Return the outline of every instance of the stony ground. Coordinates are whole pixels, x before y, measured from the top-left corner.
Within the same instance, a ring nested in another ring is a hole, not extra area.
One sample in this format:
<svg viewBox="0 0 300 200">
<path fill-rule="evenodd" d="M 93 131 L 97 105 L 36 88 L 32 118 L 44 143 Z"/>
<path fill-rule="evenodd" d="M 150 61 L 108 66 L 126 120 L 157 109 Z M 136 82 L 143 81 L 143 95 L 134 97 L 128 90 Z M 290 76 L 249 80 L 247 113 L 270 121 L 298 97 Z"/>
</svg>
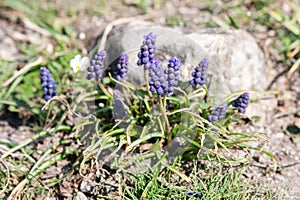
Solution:
<svg viewBox="0 0 300 200">
<path fill-rule="evenodd" d="M 300 199 L 300 190 L 299 186 L 300 178 L 300 120 L 299 116 L 300 104 L 300 73 L 296 72 L 292 77 L 288 79 L 286 73 L 281 73 L 286 71 L 286 67 L 277 59 L 280 57 L 270 44 L 270 40 L 274 35 L 273 31 L 263 26 L 251 23 L 242 28 L 250 32 L 256 38 L 257 42 L 264 51 L 268 66 L 269 73 L 273 81 L 269 83 L 269 90 L 276 91 L 277 95 L 266 95 L 260 99 L 260 103 L 251 105 L 248 111 L 247 115 L 261 115 L 261 120 L 257 122 L 245 125 L 244 129 L 249 132 L 255 132 L 266 133 L 266 142 L 259 144 L 275 156 L 277 162 L 272 162 L 267 156 L 261 153 L 254 153 L 250 169 L 244 174 L 245 178 L 266 182 L 265 186 L 271 188 L 276 188 L 281 192 L 286 191 L 285 199 Z M 104 9 L 102 17 L 88 15 L 83 11 L 78 13 L 79 20 L 75 22 L 74 26 L 79 35 L 82 50 L 87 52 L 93 48 L 105 27 L 111 22 L 119 18 L 139 15 L 143 12 L 135 7 L 132 0 L 125 0 L 123 5 L 116 1 L 111 1 L 108 6 Z M 146 17 L 158 24 L 163 25 L 170 24 L 175 16 L 183 21 L 186 28 L 203 28 L 205 25 L 203 23 L 214 16 L 222 17 L 222 13 L 218 13 L 218 8 L 214 9 L 216 13 L 212 13 L 207 11 L 200 11 L 205 5 L 194 1 L 168 1 L 165 6 L 152 9 Z M 12 13 L 2 9 L 0 17 L 0 26 L 5 28 L 6 35 L 2 36 L 6 42 L 1 44 L 2 52 L 4 47 L 7 52 L 12 59 L 17 56 L 15 43 L 23 39 L 30 40 L 26 36 L 33 32 L 27 27 L 23 27 L 22 24 L 14 23 L 13 16 L 23 15 L 19 13 Z M 0 126 L 1 142 L 9 141 L 15 143 L 19 143 L 33 134 L 26 125 L 26 121 L 24 117 L 10 114 L 5 114 L 1 116 Z M 0 146 L 1 153 L 7 150 L 4 146 Z M 58 8 L 64 5 L 57 3 Z M 175 20 L 175 23 L 181 23 Z"/>
</svg>

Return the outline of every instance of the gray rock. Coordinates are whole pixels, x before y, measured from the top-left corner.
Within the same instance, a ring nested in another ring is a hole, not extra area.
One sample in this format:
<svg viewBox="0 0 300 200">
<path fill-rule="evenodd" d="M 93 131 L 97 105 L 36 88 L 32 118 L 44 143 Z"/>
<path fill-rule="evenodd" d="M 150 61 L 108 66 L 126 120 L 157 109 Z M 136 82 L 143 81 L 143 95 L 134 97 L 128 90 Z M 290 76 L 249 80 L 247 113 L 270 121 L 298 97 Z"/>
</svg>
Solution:
<svg viewBox="0 0 300 200">
<path fill-rule="evenodd" d="M 133 84 L 138 85 L 144 84 L 143 68 L 136 65 L 137 59 L 137 54 L 142 43 L 144 35 L 153 32 L 157 35 L 157 40 L 156 57 L 162 61 L 164 66 L 166 66 L 170 58 L 174 56 L 181 58 L 182 67 L 181 68 L 180 80 L 187 88 L 188 82 L 191 78 L 191 73 L 196 65 L 205 57 L 209 58 L 210 62 L 208 77 L 208 83 L 210 94 L 213 94 L 217 103 L 221 102 L 224 97 L 234 92 L 242 90 L 263 90 L 267 87 L 268 81 L 263 53 L 259 48 L 252 36 L 243 30 L 205 29 L 201 30 L 184 32 L 181 30 L 166 28 L 157 26 L 150 22 L 140 21 L 135 21 L 128 24 L 116 27 L 112 30 L 105 47 L 108 53 L 107 64 L 111 64 L 123 53 L 129 54 L 129 71 L 127 80 Z"/>
<path fill-rule="evenodd" d="M 187 35 L 187 37 L 191 38 L 209 54 L 211 58 L 219 67 L 219 72 L 226 80 L 226 85 L 230 92 L 234 92 L 240 90 L 265 90 L 269 82 L 269 78 L 267 72 L 266 64 L 262 50 L 260 49 L 255 40 L 250 34 L 245 31 L 241 30 L 217 29 L 204 29 Z"/>
<path fill-rule="evenodd" d="M 6 60 L 8 61 L 12 61 L 16 59 L 18 52 L 18 50 L 13 40 L 6 34 L 1 26 L 0 27 L 0 59 Z"/>
<path fill-rule="evenodd" d="M 78 191 L 76 195 L 75 200 L 88 200 L 88 199 L 85 195 L 85 194 L 79 191 Z"/>
</svg>

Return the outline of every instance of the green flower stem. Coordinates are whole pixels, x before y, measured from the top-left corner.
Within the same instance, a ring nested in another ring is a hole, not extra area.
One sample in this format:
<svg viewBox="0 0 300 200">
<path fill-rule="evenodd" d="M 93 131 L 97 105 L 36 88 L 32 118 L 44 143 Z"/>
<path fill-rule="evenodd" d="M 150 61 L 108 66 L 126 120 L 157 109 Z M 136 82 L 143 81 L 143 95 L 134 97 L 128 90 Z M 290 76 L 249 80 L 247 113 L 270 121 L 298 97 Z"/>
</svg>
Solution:
<svg viewBox="0 0 300 200">
<path fill-rule="evenodd" d="M 167 137 L 168 144 L 172 143 L 171 142 L 171 138 L 170 127 L 167 115 L 165 109 L 165 103 L 163 103 L 161 96 L 158 97 L 161 110 L 165 124 L 165 126 Z M 167 102 L 166 101 L 166 94 L 164 94 L 164 102 Z"/>
<path fill-rule="evenodd" d="M 146 83 L 146 87 L 148 94 L 149 98 L 152 99 L 152 94 L 150 90 L 149 82 L 147 74 L 147 71 L 144 66 L 144 78 Z M 153 106 L 153 101 L 152 104 Z"/>
<path fill-rule="evenodd" d="M 163 125 L 160 118 L 158 117 L 157 119 L 159 126 L 161 130 L 161 142 L 160 140 L 161 147 L 162 147 L 165 140 L 165 133 Z"/>
<path fill-rule="evenodd" d="M 130 83 L 124 80 L 123 82 L 120 82 L 114 78 L 113 78 L 111 74 L 109 72 L 109 76 L 110 78 L 113 82 L 118 84 L 128 89 L 129 91 L 129 89 L 132 90 L 136 90 L 136 87 Z"/>
<path fill-rule="evenodd" d="M 208 91 L 206 90 L 207 88 L 205 90 L 204 86 L 198 89 L 196 89 L 189 95 L 189 99 L 199 98 L 200 97 L 205 98 Z"/>
<path fill-rule="evenodd" d="M 204 98 L 205 102 L 208 102 L 209 97 L 209 93 L 208 89 L 206 85 L 204 85 L 202 86 L 205 91 L 205 94 Z"/>
<path fill-rule="evenodd" d="M 97 82 L 99 87 L 106 96 L 110 99 L 112 99 L 112 96 L 104 86 L 101 82 L 101 80 L 97 80 L 99 81 Z"/>
<path fill-rule="evenodd" d="M 190 103 L 191 105 L 190 100 L 190 99 L 189 95 L 185 92 L 185 90 L 180 89 L 182 88 L 176 87 L 175 89 L 183 94 L 186 105 L 186 107 L 190 107 Z"/>
<path fill-rule="evenodd" d="M 48 120 L 51 112 L 51 109 L 48 109 L 45 121 L 44 122 L 43 129 L 45 129 L 47 125 Z M 49 106 L 50 106 L 52 102 L 51 100 Z"/>
<path fill-rule="evenodd" d="M 111 80 L 115 83 L 120 85 L 121 87 L 122 85 L 122 93 L 125 94 L 132 93 L 131 90 L 135 91 L 136 90 L 136 86 L 135 88 L 131 83 L 125 81 L 125 80 L 122 82 L 119 81 L 113 78 L 109 72 L 109 76 Z M 128 96 L 126 95 L 123 96 L 126 101 L 126 106 L 127 104 L 130 108 L 132 105 L 132 104 Z"/>
</svg>

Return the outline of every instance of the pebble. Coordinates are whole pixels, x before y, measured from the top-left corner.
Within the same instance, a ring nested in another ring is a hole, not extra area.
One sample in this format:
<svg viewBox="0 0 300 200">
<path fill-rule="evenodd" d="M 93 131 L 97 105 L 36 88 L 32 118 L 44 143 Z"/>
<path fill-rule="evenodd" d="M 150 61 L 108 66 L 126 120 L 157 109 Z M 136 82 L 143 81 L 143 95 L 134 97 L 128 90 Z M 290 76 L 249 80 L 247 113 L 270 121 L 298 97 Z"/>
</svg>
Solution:
<svg viewBox="0 0 300 200">
<path fill-rule="evenodd" d="M 88 200 L 88 198 L 83 194 L 85 193 L 83 193 L 79 191 L 78 191 L 76 195 L 75 200 Z"/>
</svg>

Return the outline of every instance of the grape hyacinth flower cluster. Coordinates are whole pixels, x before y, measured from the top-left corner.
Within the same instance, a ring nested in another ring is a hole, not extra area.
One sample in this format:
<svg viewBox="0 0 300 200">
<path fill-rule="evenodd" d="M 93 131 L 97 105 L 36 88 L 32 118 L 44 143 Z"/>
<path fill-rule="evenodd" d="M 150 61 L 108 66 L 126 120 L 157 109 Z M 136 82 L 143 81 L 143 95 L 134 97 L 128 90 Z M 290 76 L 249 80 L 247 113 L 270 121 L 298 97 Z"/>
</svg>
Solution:
<svg viewBox="0 0 300 200">
<path fill-rule="evenodd" d="M 228 107 L 228 105 L 224 103 L 224 104 L 221 105 L 215 108 L 208 117 L 208 119 L 210 122 L 217 121 L 217 122 L 221 120 L 220 119 L 224 118 L 226 113 L 226 111 Z"/>
<path fill-rule="evenodd" d="M 40 70 L 40 78 L 43 91 L 44 95 L 44 99 L 47 101 L 51 99 L 53 96 L 57 96 L 59 94 L 56 92 L 56 88 L 58 87 L 53 78 L 49 70 L 45 67 L 41 67 Z"/>
<path fill-rule="evenodd" d="M 244 113 L 245 111 L 245 109 L 248 105 L 250 97 L 249 98 L 249 94 L 250 93 L 246 92 L 244 93 L 237 98 L 237 99 L 232 102 L 232 106 L 238 108 L 238 112 L 240 113 Z"/>
<path fill-rule="evenodd" d="M 115 76 L 118 81 L 122 81 L 123 78 L 127 75 L 128 71 L 128 55 L 126 54 L 122 54 L 118 62 L 117 66 L 114 71 Z"/>
<path fill-rule="evenodd" d="M 160 96 L 167 92 L 168 87 L 168 83 L 166 79 L 165 73 L 164 73 L 161 62 L 158 60 L 153 60 L 149 66 L 149 73 L 150 79 L 149 83 L 150 89 L 151 92 L 155 92 Z"/>
<path fill-rule="evenodd" d="M 90 62 L 90 66 L 87 69 L 88 73 L 86 77 L 89 80 L 95 78 L 96 82 L 97 81 L 102 78 L 103 74 L 104 61 L 106 57 L 106 51 L 104 50 L 95 54 L 93 58 L 92 58 Z"/>
<path fill-rule="evenodd" d="M 206 75 L 208 68 L 209 62 L 207 58 L 205 58 L 197 65 L 199 66 L 195 67 L 195 71 L 191 73 L 193 74 L 192 75 L 193 79 L 190 81 L 190 85 L 194 87 L 198 84 L 202 86 L 203 85 L 205 84 L 206 80 Z"/>
<path fill-rule="evenodd" d="M 141 45 L 140 50 L 140 51 L 138 54 L 138 58 L 137 65 L 139 66 L 144 65 L 146 70 L 147 69 L 148 69 L 151 64 L 151 62 L 155 60 L 155 51 L 156 35 L 152 32 L 145 36 L 144 37 L 143 45 Z"/>
<path fill-rule="evenodd" d="M 173 58 L 169 60 L 168 68 L 165 72 L 166 76 L 167 76 L 168 86 L 168 92 L 167 90 L 168 96 L 172 95 L 174 91 L 174 86 L 175 88 L 178 84 L 179 76 L 180 70 L 179 72 L 180 66 L 180 59 L 173 57 Z"/>
</svg>

